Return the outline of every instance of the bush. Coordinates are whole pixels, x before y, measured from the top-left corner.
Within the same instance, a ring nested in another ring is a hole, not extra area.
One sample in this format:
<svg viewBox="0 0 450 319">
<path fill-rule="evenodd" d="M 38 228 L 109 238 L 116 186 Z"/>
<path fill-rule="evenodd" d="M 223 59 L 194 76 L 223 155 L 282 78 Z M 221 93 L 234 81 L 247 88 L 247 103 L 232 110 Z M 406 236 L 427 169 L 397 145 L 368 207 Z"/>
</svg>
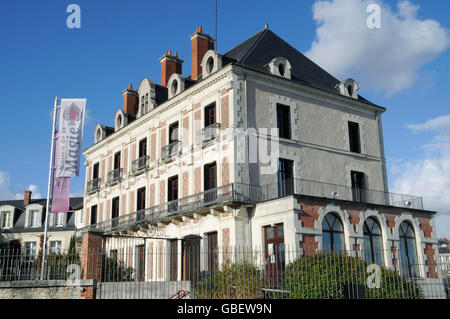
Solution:
<svg viewBox="0 0 450 319">
<path fill-rule="evenodd" d="M 366 271 L 368 264 L 360 258 L 351 257 L 344 254 L 328 253 L 320 253 L 313 256 L 299 258 L 287 265 L 283 282 L 284 289 L 291 292 L 291 298 L 302 299 L 325 299 L 330 298 L 343 299 L 345 296 L 345 285 L 364 285 L 366 288 L 366 298 L 412 299 L 413 298 L 422 298 L 423 294 L 419 286 L 410 280 L 389 269 L 381 266 L 381 283 L 380 288 L 373 288 L 369 289 L 366 284 L 369 275 Z"/>
<path fill-rule="evenodd" d="M 124 262 L 118 260 L 117 258 L 105 257 L 103 262 L 102 277 L 102 282 L 116 282 L 129 281 L 133 281 L 134 269 L 131 267 L 127 267 Z"/>
<path fill-rule="evenodd" d="M 254 299 L 259 297 L 261 293 L 261 289 L 264 284 L 263 272 L 253 265 L 247 262 L 237 263 L 231 263 L 230 261 L 226 261 L 222 266 L 220 270 L 214 271 L 201 281 L 194 290 L 196 298 L 225 299 L 235 298 L 242 299 Z"/>
</svg>

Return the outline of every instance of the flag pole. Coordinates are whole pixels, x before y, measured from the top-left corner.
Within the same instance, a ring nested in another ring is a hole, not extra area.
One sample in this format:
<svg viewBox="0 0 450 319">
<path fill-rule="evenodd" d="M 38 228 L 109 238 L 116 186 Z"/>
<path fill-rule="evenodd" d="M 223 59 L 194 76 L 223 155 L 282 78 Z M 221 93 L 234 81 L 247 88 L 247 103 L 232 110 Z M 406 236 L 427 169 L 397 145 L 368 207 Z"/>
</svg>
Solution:
<svg viewBox="0 0 450 319">
<path fill-rule="evenodd" d="M 42 261 L 41 274 L 40 278 L 44 281 L 44 274 L 46 254 L 47 250 L 48 222 L 48 217 L 50 202 L 50 198 L 53 186 L 54 152 L 55 136 L 55 132 L 57 113 L 58 98 L 56 95 L 54 105 L 53 119 L 52 132 L 51 151 L 50 155 L 49 174 L 48 184 L 47 197 L 45 216 L 45 224 L 44 233 L 43 248 Z"/>
</svg>

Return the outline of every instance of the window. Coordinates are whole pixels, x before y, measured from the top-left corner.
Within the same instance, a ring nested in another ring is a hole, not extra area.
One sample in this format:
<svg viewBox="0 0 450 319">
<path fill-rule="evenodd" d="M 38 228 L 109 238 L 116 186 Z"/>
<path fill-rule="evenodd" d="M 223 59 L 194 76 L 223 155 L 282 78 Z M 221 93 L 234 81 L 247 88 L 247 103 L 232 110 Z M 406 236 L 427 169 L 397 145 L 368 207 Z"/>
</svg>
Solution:
<svg viewBox="0 0 450 319">
<path fill-rule="evenodd" d="M 214 163 L 208 164 L 204 166 L 204 189 L 205 193 L 204 198 L 205 202 L 212 202 L 216 200 L 217 196 L 217 166 L 215 162 Z"/>
<path fill-rule="evenodd" d="M 218 236 L 217 232 L 206 233 L 207 239 L 207 254 L 208 252 L 207 263 L 208 263 L 207 268 L 208 271 L 213 271 L 218 269 Z"/>
<path fill-rule="evenodd" d="M 209 75 L 212 71 L 214 67 L 214 59 L 213 57 L 209 57 L 207 61 L 207 72 Z"/>
<path fill-rule="evenodd" d="M 350 152 L 357 153 L 361 153 L 360 133 L 359 124 L 354 122 L 348 122 L 349 137 L 350 151 Z"/>
<path fill-rule="evenodd" d="M 50 244 L 50 251 L 55 254 L 61 253 L 61 241 L 51 241 Z"/>
<path fill-rule="evenodd" d="M 173 95 L 177 94 L 178 88 L 178 81 L 176 79 L 172 82 L 171 91 L 172 95 Z"/>
<path fill-rule="evenodd" d="M 268 275 L 270 281 L 270 285 L 275 288 L 279 284 L 285 269 L 285 255 L 284 232 L 284 224 L 278 224 L 264 227 L 264 241 L 265 249 L 266 271 Z"/>
<path fill-rule="evenodd" d="M 63 227 L 64 225 L 63 220 L 64 222 L 63 218 L 65 214 L 63 213 L 56 213 L 54 216 L 54 226 L 57 227 Z"/>
<path fill-rule="evenodd" d="M 25 257 L 26 261 L 33 261 L 36 253 L 36 242 L 25 242 Z"/>
<path fill-rule="evenodd" d="M 91 206 L 91 225 L 93 225 L 97 223 L 97 205 L 93 205 L 95 206 Z"/>
<path fill-rule="evenodd" d="M 114 169 L 119 169 L 121 166 L 121 152 L 117 152 L 116 154 L 115 152 L 114 159 Z"/>
<path fill-rule="evenodd" d="M 290 107 L 286 105 L 278 104 L 277 105 L 277 126 L 279 130 L 279 137 L 289 139 L 291 138 L 291 134 L 290 115 Z"/>
<path fill-rule="evenodd" d="M 279 159 L 278 178 L 278 192 L 279 197 L 283 197 L 287 196 L 292 195 L 294 191 L 293 182 L 293 161 L 284 159 Z"/>
<path fill-rule="evenodd" d="M 205 107 L 205 121 L 204 126 L 207 127 L 211 125 L 216 123 L 216 107 L 215 102 Z"/>
<path fill-rule="evenodd" d="M 137 205 L 136 209 L 137 211 L 137 216 L 136 216 L 138 221 L 142 221 L 144 218 L 145 213 L 146 197 L 146 188 L 144 187 L 137 190 Z"/>
<path fill-rule="evenodd" d="M 326 251 L 340 252 L 344 251 L 344 236 L 343 227 L 342 223 L 338 217 L 338 216 L 332 213 L 328 213 L 325 217 L 322 223 L 323 235 L 322 242 L 323 246 L 323 250 Z"/>
<path fill-rule="evenodd" d="M 285 67 L 283 63 L 280 63 L 278 67 L 279 74 L 282 76 L 286 75 L 285 74 Z"/>
<path fill-rule="evenodd" d="M 38 218 L 39 212 L 38 210 L 31 210 L 29 213 L 29 227 L 37 227 L 39 226 L 38 222 Z"/>
<path fill-rule="evenodd" d="M 10 211 L 2 211 L 1 214 L 1 228 L 10 228 L 11 226 L 11 215 L 12 215 Z"/>
<path fill-rule="evenodd" d="M 351 178 L 352 188 L 353 200 L 359 202 L 365 202 L 366 200 L 366 189 L 365 174 L 361 172 L 351 171 Z"/>
<path fill-rule="evenodd" d="M 141 158 L 147 155 L 147 139 L 145 138 L 139 142 L 139 158 Z"/>
<path fill-rule="evenodd" d="M 117 120 L 117 128 L 119 129 L 121 127 L 122 123 L 122 116 L 120 115 L 118 115 Z"/>
<path fill-rule="evenodd" d="M 169 126 L 169 144 L 173 143 L 178 141 L 178 130 L 179 126 L 177 121 Z"/>
<path fill-rule="evenodd" d="M 400 238 L 400 256 L 401 270 L 402 274 L 412 277 L 418 277 L 418 265 L 417 261 L 415 233 L 411 225 L 407 222 L 403 222 L 400 226 L 399 232 Z"/>
<path fill-rule="evenodd" d="M 382 252 L 383 254 L 382 245 L 382 239 L 381 228 L 377 221 L 371 217 L 364 222 L 363 230 L 364 236 L 364 258 L 367 262 L 382 265 L 382 259 L 383 261 Z"/>
<path fill-rule="evenodd" d="M 93 169 L 93 174 L 92 179 L 94 180 L 98 178 L 99 176 L 99 163 L 95 163 L 97 164 L 94 164 Z"/>
<path fill-rule="evenodd" d="M 178 176 L 174 176 L 168 179 L 168 202 L 171 202 L 168 207 L 169 211 L 176 211 L 178 206 L 178 202 L 176 201 L 178 198 Z"/>
<path fill-rule="evenodd" d="M 119 197 L 116 197 L 112 199 L 112 203 L 111 218 L 112 220 L 111 224 L 113 228 L 117 227 L 118 226 L 119 208 Z"/>
</svg>

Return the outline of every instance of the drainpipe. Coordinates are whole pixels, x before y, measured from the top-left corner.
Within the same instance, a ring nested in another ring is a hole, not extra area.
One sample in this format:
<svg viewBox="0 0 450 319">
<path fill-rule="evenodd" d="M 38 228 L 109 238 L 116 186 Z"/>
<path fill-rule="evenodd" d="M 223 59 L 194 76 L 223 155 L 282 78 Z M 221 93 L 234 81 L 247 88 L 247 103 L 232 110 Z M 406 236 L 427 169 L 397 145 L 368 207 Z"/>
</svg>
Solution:
<svg viewBox="0 0 450 319">
<path fill-rule="evenodd" d="M 382 170 L 383 178 L 384 190 L 387 194 L 389 191 L 387 176 L 386 161 L 384 147 L 384 143 L 383 130 L 381 118 L 381 113 L 377 111 L 375 113 L 378 125 L 379 141 L 380 149 L 380 153 L 382 164 Z"/>
</svg>

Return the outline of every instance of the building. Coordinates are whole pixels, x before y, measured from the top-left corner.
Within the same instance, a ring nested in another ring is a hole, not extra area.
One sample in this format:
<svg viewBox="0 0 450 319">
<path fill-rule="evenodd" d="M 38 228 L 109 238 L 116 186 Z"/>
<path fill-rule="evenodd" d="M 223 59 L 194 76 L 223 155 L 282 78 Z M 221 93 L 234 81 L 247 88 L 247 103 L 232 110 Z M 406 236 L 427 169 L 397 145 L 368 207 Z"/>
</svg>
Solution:
<svg viewBox="0 0 450 319">
<path fill-rule="evenodd" d="M 186 77 L 182 73 L 183 61 L 176 52 L 167 51 L 161 58 L 161 84 L 144 78 L 136 90 L 130 85 L 123 93 L 123 108 L 115 111 L 113 128 L 98 123 L 95 129 L 95 143 L 84 151 L 86 171 L 85 210 L 85 227 L 77 232 L 85 248 L 105 249 L 112 254 L 129 254 L 129 265 L 137 269 L 137 280 L 190 280 L 192 272 L 206 271 L 215 258 L 214 251 L 231 249 L 235 247 L 262 247 L 269 263 L 283 266 L 291 258 L 284 253 L 287 246 L 301 256 L 316 250 L 348 251 L 354 255 L 360 253 L 369 261 L 383 264 L 407 275 L 428 279 L 438 278 L 439 270 L 436 264 L 437 242 L 432 211 L 424 210 L 421 197 L 389 193 L 383 140 L 382 115 L 387 109 L 362 98 L 356 80 L 339 81 L 271 31 L 268 27 L 222 55 L 214 49 L 214 39 L 199 28 L 191 36 L 191 75 Z M 148 257 L 155 251 L 160 252 L 157 262 Z M 207 250 L 208 256 L 193 252 Z"/>
<path fill-rule="evenodd" d="M 25 190 L 23 200 L 12 200 L 0 201 L 0 236 L 5 242 L 19 241 L 23 251 L 28 258 L 33 259 L 42 249 L 44 235 L 46 199 L 31 199 L 31 191 Z M 49 214 L 48 235 L 48 247 L 50 251 L 57 252 L 67 251 L 72 237 L 75 233 L 77 228 L 82 226 L 78 224 L 82 218 L 83 206 L 83 197 L 70 198 L 70 211 L 66 213 Z"/>
<path fill-rule="evenodd" d="M 439 248 L 440 262 L 442 266 L 442 273 L 445 275 L 450 276 L 450 241 L 446 238 L 442 238 L 444 239 L 439 239 Z"/>
</svg>

